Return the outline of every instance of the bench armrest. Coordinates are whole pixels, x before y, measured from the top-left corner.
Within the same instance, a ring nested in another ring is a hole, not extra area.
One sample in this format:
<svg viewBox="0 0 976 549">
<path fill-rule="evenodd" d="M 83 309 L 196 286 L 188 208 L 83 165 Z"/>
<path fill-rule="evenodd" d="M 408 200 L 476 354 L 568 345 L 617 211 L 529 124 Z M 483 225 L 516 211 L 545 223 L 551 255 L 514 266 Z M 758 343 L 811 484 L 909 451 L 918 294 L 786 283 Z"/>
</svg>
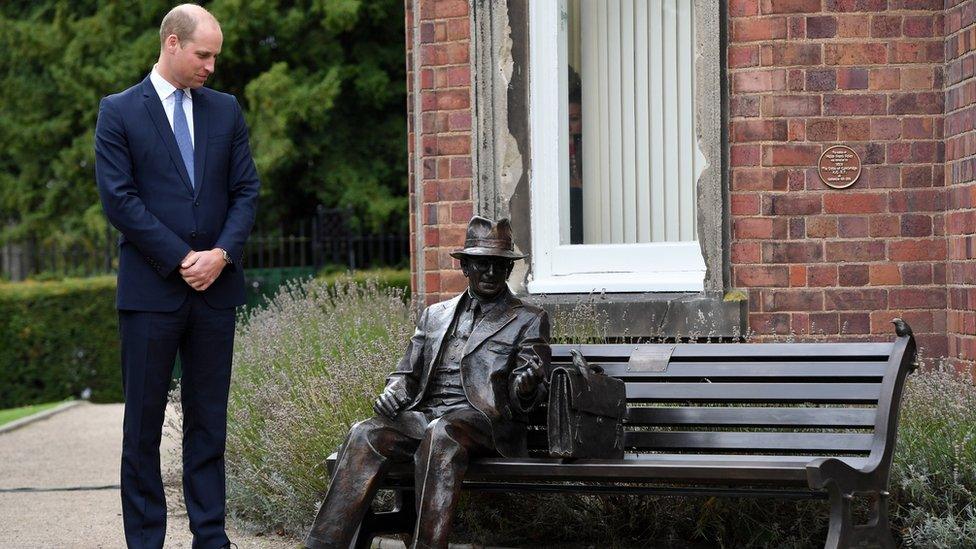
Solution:
<svg viewBox="0 0 976 549">
<path fill-rule="evenodd" d="M 869 462 L 885 468 L 886 475 L 891 466 L 897 438 L 897 429 L 904 388 L 907 376 L 918 368 L 916 343 L 910 327 L 900 319 L 895 319 L 897 337 L 889 360 L 888 371 L 885 376 L 878 405 L 878 416 L 875 427 L 874 440 Z"/>
<path fill-rule="evenodd" d="M 877 492 L 885 490 L 888 482 L 888 468 L 873 460 L 870 461 L 862 467 L 854 467 L 840 459 L 832 457 L 818 458 L 807 464 L 807 484 L 814 490 L 828 490 L 832 484 L 843 493 L 848 494 L 856 492 Z"/>
<path fill-rule="evenodd" d="M 889 360 L 881 390 L 872 446 L 867 463 L 862 468 L 856 468 L 837 458 L 821 458 L 811 461 L 806 467 L 809 486 L 813 489 L 826 489 L 828 484 L 834 483 L 844 492 L 886 490 L 895 446 L 899 413 L 905 381 L 908 374 L 917 368 L 917 349 L 911 327 L 901 319 L 892 320 L 896 327 L 896 338 Z"/>
<path fill-rule="evenodd" d="M 855 468 L 836 458 L 818 458 L 807 464 L 807 482 L 813 490 L 825 490 L 829 484 L 833 483 L 839 486 L 843 486 L 845 491 L 850 491 L 854 486 L 871 484 L 863 481 L 874 476 L 868 465 L 861 469 Z"/>
</svg>

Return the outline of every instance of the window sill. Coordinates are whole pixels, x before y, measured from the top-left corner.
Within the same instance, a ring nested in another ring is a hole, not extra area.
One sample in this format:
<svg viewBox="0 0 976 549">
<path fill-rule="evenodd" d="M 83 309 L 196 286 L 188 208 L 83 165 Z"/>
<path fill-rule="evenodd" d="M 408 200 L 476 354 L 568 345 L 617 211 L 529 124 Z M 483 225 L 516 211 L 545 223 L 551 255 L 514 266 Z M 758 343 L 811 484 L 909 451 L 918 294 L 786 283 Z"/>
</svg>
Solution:
<svg viewBox="0 0 976 549">
<path fill-rule="evenodd" d="M 567 327 L 559 326 L 578 306 L 587 317 L 585 324 L 594 324 L 600 333 L 595 335 L 617 338 L 680 339 L 685 338 L 698 339 L 709 338 L 732 339 L 741 337 L 745 334 L 748 314 L 748 303 L 746 299 L 725 301 L 722 295 L 711 295 L 698 292 L 644 292 L 640 293 L 612 293 L 538 294 L 521 296 L 528 302 L 541 307 L 549 313 L 554 326 L 553 333 L 565 332 Z"/>
<path fill-rule="evenodd" d="M 531 280 L 527 285 L 527 289 L 530 294 L 567 294 L 618 293 L 703 292 L 705 270 L 696 271 L 662 271 L 649 273 L 621 272 L 575 273 L 571 275 L 551 276 Z"/>
</svg>

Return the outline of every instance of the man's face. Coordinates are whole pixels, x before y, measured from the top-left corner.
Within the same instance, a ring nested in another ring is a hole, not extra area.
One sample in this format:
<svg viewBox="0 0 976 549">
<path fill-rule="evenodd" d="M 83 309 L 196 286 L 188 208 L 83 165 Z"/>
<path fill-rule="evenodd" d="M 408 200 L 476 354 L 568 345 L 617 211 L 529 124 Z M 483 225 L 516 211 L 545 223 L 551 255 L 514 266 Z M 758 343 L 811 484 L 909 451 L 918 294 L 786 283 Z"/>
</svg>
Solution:
<svg viewBox="0 0 976 549">
<path fill-rule="evenodd" d="M 181 45 L 174 34 L 167 38 L 166 50 L 169 55 L 169 71 L 171 76 L 181 88 L 190 88 L 195 89 L 203 86 L 207 79 L 215 71 L 215 61 L 222 48 L 222 34 L 219 28 L 211 22 L 204 21 L 199 23 L 191 38 L 187 40 Z"/>
<path fill-rule="evenodd" d="M 497 296 L 507 288 L 506 281 L 514 265 L 514 260 L 496 257 L 473 257 L 469 256 L 461 261 L 462 271 L 468 280 L 470 289 L 474 294 L 483 299 L 490 300 Z"/>
<path fill-rule="evenodd" d="M 577 102 L 570 102 L 568 106 L 569 124 L 569 133 L 573 135 L 582 134 L 582 112 L 581 103 Z"/>
</svg>

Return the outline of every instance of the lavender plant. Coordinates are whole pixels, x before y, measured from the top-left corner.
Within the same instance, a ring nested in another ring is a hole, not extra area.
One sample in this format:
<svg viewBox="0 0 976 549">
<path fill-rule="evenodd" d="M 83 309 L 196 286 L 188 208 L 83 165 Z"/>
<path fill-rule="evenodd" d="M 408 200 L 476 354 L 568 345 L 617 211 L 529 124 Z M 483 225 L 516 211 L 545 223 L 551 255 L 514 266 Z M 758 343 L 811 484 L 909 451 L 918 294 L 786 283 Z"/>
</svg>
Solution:
<svg viewBox="0 0 976 549">
<path fill-rule="evenodd" d="M 976 433 L 976 388 L 971 379 L 954 371 L 943 363 L 937 367 L 911 376 L 906 387 L 895 460 L 892 473 L 892 483 L 896 489 L 896 519 L 900 524 L 905 544 L 911 547 L 941 548 L 976 547 Z"/>
<path fill-rule="evenodd" d="M 287 284 L 263 307 L 253 310 L 239 322 L 229 409 L 227 451 L 227 496 L 229 513 L 242 527 L 253 530 L 276 530 L 300 536 L 312 519 L 329 480 L 324 459 L 337 449 L 352 424 L 372 414 L 371 406 L 414 328 L 401 289 L 380 289 L 374 280 L 361 285 L 345 280 L 329 283 L 313 280 Z"/>
<path fill-rule="evenodd" d="M 605 343 L 608 339 L 609 319 L 606 312 L 601 311 L 597 306 L 596 300 L 598 296 L 590 295 L 585 299 L 580 299 L 571 306 L 556 306 L 551 319 L 552 328 L 551 337 L 553 343 L 574 343 L 578 344 L 591 343 Z"/>
</svg>

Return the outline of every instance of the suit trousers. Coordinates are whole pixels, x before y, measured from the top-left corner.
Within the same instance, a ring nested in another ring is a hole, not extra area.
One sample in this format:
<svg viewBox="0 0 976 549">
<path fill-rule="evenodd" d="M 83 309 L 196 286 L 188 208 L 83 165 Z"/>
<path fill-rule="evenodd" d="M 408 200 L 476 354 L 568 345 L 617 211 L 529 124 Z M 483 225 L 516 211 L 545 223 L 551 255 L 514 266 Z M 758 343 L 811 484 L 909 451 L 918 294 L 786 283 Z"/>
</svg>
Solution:
<svg viewBox="0 0 976 549">
<path fill-rule="evenodd" d="M 225 530 L 225 485 L 224 458 L 228 399 L 235 327 L 235 309 L 213 309 L 199 293 L 191 291 L 180 307 L 172 312 L 119 311 L 122 358 L 122 373 L 125 402 L 121 472 L 121 492 L 124 528 L 127 545 L 131 548 L 162 548 L 165 536 L 167 511 L 160 468 L 160 443 L 168 392 L 177 352 L 180 357 L 182 370 L 181 391 L 183 415 L 183 488 L 194 549 L 219 548 L 229 543 Z"/>
<path fill-rule="evenodd" d="M 403 412 L 393 420 L 377 416 L 354 425 L 340 451 L 334 476 L 305 543 L 311 549 L 345 549 L 349 547 L 390 464 L 397 462 L 414 462 L 417 521 L 413 537 L 416 548 L 447 548 L 452 520 L 463 478 L 472 457 L 496 454 L 489 421 L 481 412 L 469 406 L 451 409 L 439 417 L 425 417 L 418 412 Z"/>
</svg>

